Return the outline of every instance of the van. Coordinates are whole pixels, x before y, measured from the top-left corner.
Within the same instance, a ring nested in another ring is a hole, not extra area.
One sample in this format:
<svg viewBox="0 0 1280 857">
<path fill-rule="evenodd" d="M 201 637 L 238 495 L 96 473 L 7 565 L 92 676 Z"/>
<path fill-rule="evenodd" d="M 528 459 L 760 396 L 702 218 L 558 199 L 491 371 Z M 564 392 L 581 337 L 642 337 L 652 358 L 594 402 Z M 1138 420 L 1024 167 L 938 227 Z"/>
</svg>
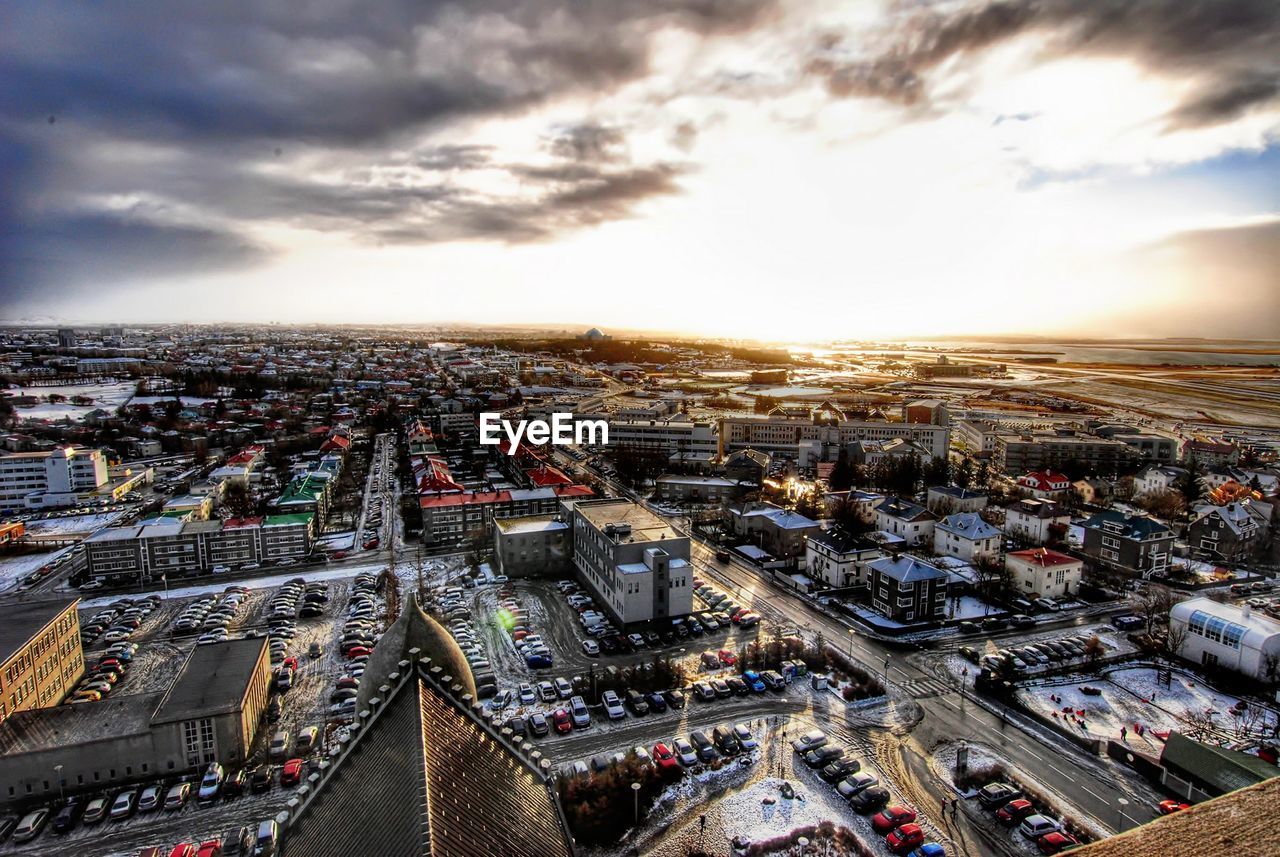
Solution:
<svg viewBox="0 0 1280 857">
<path fill-rule="evenodd" d="M 253 853 L 254 857 L 271 857 L 277 852 L 278 838 L 278 825 L 273 819 L 263 820 L 259 825 Z"/>
</svg>

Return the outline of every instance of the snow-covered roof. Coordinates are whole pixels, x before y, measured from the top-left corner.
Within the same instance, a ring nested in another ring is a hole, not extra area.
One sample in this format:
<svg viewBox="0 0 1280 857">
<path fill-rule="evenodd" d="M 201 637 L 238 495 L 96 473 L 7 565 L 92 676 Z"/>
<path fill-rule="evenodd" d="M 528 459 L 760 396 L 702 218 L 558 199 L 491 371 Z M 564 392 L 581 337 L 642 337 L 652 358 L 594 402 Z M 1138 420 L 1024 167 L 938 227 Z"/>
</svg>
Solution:
<svg viewBox="0 0 1280 857">
<path fill-rule="evenodd" d="M 954 534 L 962 538 L 970 540 L 981 540 L 1000 536 L 1000 530 L 984 521 L 976 512 L 952 514 L 936 524 L 935 529 Z"/>
</svg>

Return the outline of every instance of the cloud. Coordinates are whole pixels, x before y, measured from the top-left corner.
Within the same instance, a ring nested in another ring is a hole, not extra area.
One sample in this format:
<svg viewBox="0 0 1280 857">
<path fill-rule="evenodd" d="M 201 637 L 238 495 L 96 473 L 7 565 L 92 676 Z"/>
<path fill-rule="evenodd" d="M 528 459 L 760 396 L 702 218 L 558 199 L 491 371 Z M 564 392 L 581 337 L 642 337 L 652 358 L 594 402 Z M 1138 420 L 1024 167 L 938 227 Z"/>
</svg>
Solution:
<svg viewBox="0 0 1280 857">
<path fill-rule="evenodd" d="M 1044 39 L 1044 56 L 1114 56 L 1132 58 L 1148 71 L 1187 82 L 1186 100 L 1169 116 L 1171 128 L 1206 125 L 1229 121 L 1256 107 L 1276 101 L 1280 70 L 1280 4 L 1269 0 L 999 0 L 938 11 L 918 11 L 915 5 L 903 5 L 893 20 L 860 39 L 873 44 L 889 43 L 889 47 L 863 56 L 849 50 L 839 34 L 824 33 L 817 41 L 805 71 L 821 80 L 833 96 L 875 98 L 912 108 L 931 105 L 930 77 L 952 71 L 949 61 L 985 50 L 1016 37 L 1033 33 Z"/>
</svg>

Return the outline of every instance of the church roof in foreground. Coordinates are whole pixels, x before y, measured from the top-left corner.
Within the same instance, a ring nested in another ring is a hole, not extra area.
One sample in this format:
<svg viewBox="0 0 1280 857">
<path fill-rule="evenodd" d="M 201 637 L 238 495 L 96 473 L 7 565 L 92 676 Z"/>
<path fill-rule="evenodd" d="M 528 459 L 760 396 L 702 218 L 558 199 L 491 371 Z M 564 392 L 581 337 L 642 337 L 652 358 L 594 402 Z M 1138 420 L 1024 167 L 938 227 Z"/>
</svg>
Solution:
<svg viewBox="0 0 1280 857">
<path fill-rule="evenodd" d="M 386 699 L 373 698 L 358 720 L 359 726 L 315 782 L 303 788 L 302 800 L 284 826 L 283 857 L 349 857 L 360 854 L 394 857 L 508 855 L 512 857 L 553 857 L 575 853 L 550 775 L 551 767 L 529 744 L 519 745 L 508 730 L 501 730 L 457 683 L 450 685 L 443 669 L 425 658 L 416 663 L 406 660 L 388 677 Z"/>
</svg>

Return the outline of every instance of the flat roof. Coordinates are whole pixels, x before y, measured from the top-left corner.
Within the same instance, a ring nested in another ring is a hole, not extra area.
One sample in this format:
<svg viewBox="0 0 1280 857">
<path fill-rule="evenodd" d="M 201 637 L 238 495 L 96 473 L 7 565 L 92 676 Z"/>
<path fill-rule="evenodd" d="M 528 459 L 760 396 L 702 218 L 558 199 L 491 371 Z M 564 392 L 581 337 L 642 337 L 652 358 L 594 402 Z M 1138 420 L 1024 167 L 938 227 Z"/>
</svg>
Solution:
<svg viewBox="0 0 1280 857">
<path fill-rule="evenodd" d="M 7 659 L 42 628 L 70 606 L 79 602 L 78 598 L 62 600 L 12 604 L 0 609 L 0 646 L 0 659 Z"/>
<path fill-rule="evenodd" d="M 216 715 L 238 710 L 266 645 L 266 638 L 235 640 L 195 647 L 154 716 L 154 722 L 168 722 Z"/>
<path fill-rule="evenodd" d="M 6 756 L 64 748 L 105 740 L 113 740 L 148 733 L 152 714 L 164 694 L 153 693 L 111 696 L 98 702 L 33 709 L 12 714 L 0 726 L 0 753 Z"/>
<path fill-rule="evenodd" d="M 568 524 L 549 515 L 500 519 L 495 519 L 494 524 L 504 533 L 508 534 L 542 532 L 556 530 L 563 530 L 568 528 Z"/>
<path fill-rule="evenodd" d="M 575 506 L 575 512 L 579 514 L 593 526 L 603 533 L 608 524 L 629 524 L 631 528 L 631 536 L 626 541 L 638 542 L 680 538 L 680 534 L 659 517 L 645 508 L 625 499 L 612 499 L 596 501 L 582 501 Z"/>
</svg>

